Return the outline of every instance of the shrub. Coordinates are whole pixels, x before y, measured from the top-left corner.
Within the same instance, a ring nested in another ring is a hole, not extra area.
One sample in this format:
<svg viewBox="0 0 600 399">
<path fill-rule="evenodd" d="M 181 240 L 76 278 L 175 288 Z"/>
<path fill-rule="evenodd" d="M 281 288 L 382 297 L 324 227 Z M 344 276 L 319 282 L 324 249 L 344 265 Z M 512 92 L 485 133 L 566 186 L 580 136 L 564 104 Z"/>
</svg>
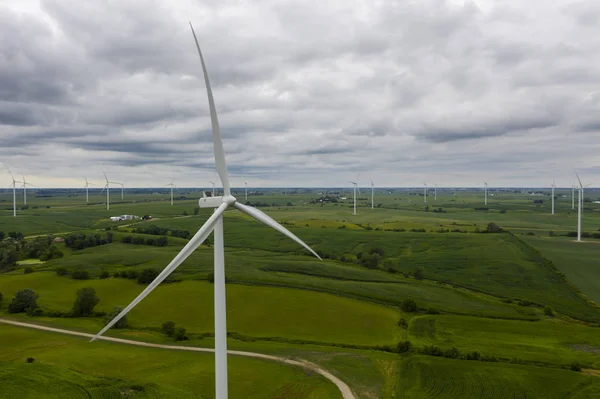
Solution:
<svg viewBox="0 0 600 399">
<path fill-rule="evenodd" d="M 68 274 L 68 272 L 66 268 L 64 267 L 59 267 L 55 269 L 56 274 L 59 276 L 64 276 Z"/>
<path fill-rule="evenodd" d="M 402 301 L 401 307 L 402 311 L 407 312 L 416 312 L 417 310 L 417 306 L 416 302 L 412 299 L 406 299 Z"/>
<path fill-rule="evenodd" d="M 123 329 L 128 327 L 128 315 L 126 314 L 118 320 L 114 325 L 112 328 L 117 329 Z M 104 320 L 105 324 L 106 325 L 118 315 L 123 309 L 122 307 L 115 307 L 111 313 L 106 316 Z"/>
<path fill-rule="evenodd" d="M 407 321 L 403 318 L 401 318 L 398 322 L 398 326 L 404 329 L 405 329 L 409 326 L 408 325 Z"/>
<path fill-rule="evenodd" d="M 17 292 L 8 307 L 8 313 L 19 313 L 27 311 L 29 309 L 34 309 L 38 308 L 37 302 L 36 302 L 39 296 L 36 292 L 31 289 L 25 289 Z"/>
<path fill-rule="evenodd" d="M 473 352 L 466 354 L 465 358 L 467 359 L 465 360 L 481 360 L 482 358 L 481 354 L 477 351 L 473 351 Z"/>
<path fill-rule="evenodd" d="M 569 369 L 572 371 L 576 371 L 577 372 L 581 371 L 581 366 L 578 362 L 574 362 L 569 365 Z"/>
<path fill-rule="evenodd" d="M 104 270 L 104 271 L 101 272 L 99 277 L 101 278 L 99 279 L 105 279 L 109 277 L 110 277 L 110 276 L 109 272 Z"/>
<path fill-rule="evenodd" d="M 523 299 L 518 302 L 519 307 L 520 306 L 530 306 L 532 304 L 529 300 Z"/>
<path fill-rule="evenodd" d="M 554 316 L 554 312 L 551 307 L 547 306 L 544 309 L 544 314 L 547 316 Z"/>
<path fill-rule="evenodd" d="M 207 281 L 211 282 L 209 283 L 214 283 L 214 273 L 209 273 L 207 276 Z"/>
<path fill-rule="evenodd" d="M 25 267 L 24 270 L 24 274 L 29 274 L 34 272 L 33 268 L 31 267 Z"/>
<path fill-rule="evenodd" d="M 72 315 L 75 317 L 83 317 L 92 315 L 94 307 L 100 302 L 99 298 L 97 297 L 95 289 L 90 287 L 86 287 L 78 290 L 76 294 L 77 295 L 73 306 Z"/>
<path fill-rule="evenodd" d="M 460 354 L 460 353 L 456 347 L 452 347 L 452 348 L 445 351 L 444 353 L 444 357 L 454 359 L 459 358 Z"/>
<path fill-rule="evenodd" d="M 187 339 L 186 335 L 186 329 L 182 327 L 178 327 L 177 329 L 176 327 L 174 334 L 173 333 L 173 338 L 177 341 L 182 341 Z"/>
<path fill-rule="evenodd" d="M 161 327 L 163 333 L 169 337 L 173 337 L 173 336 L 175 333 L 175 323 L 172 321 L 167 321 L 163 323 Z"/>
<path fill-rule="evenodd" d="M 88 271 L 86 270 L 75 270 L 72 274 L 72 278 L 74 279 L 81 280 L 85 280 L 90 279 L 90 275 Z"/>
<path fill-rule="evenodd" d="M 444 354 L 442 350 L 434 345 L 429 345 L 431 346 L 425 346 L 421 351 L 422 354 L 433 356 L 443 356 Z"/>
<path fill-rule="evenodd" d="M 140 284 L 149 284 L 158 276 L 159 272 L 155 269 L 148 268 L 143 270 L 137 278 L 137 282 Z"/>
<path fill-rule="evenodd" d="M 36 360 L 34 358 L 30 357 L 29 356 L 26 360 L 26 363 L 32 363 Z"/>
<path fill-rule="evenodd" d="M 428 308 L 426 312 L 426 314 L 435 315 L 440 314 L 440 313 L 437 309 L 433 308 Z"/>
<path fill-rule="evenodd" d="M 406 340 L 408 341 L 400 341 L 397 346 L 397 349 L 398 353 L 405 353 L 411 350 L 411 345 L 410 341 Z"/>
<path fill-rule="evenodd" d="M 0 306 L 1 304 L 3 299 L 3 295 L 0 291 Z"/>
<path fill-rule="evenodd" d="M 490 233 L 499 233 L 503 232 L 503 229 L 496 225 L 495 223 L 491 222 L 487 225 L 485 232 Z"/>
</svg>

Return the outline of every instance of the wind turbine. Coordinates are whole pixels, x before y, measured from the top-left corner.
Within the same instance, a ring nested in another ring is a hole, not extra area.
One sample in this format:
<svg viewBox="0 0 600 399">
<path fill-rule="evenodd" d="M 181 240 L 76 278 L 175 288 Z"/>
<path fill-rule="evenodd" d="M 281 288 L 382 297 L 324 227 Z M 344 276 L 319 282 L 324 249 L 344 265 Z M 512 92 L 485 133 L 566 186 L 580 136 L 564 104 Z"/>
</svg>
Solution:
<svg viewBox="0 0 600 399">
<path fill-rule="evenodd" d="M 174 177 L 171 182 L 172 183 L 167 184 L 167 186 L 170 186 L 171 202 L 171 206 L 173 206 L 173 188 L 176 188 L 178 192 L 179 191 L 180 191 L 174 183 Z"/>
<path fill-rule="evenodd" d="M 190 24 L 202 66 L 207 92 L 210 111 L 216 167 L 223 186 L 224 193 L 223 197 L 204 197 L 199 200 L 199 206 L 203 208 L 214 208 L 213 213 L 204 224 L 186 245 L 148 287 L 99 332 L 92 340 L 96 339 L 110 328 L 151 292 L 197 248 L 198 248 L 214 229 L 214 295 L 215 317 L 215 351 L 216 399 L 227 399 L 228 395 L 227 372 L 227 351 L 226 308 L 224 256 L 223 215 L 227 207 L 233 207 L 282 233 L 295 241 L 320 259 L 310 247 L 289 231 L 263 212 L 255 208 L 241 204 L 231 194 L 224 151 L 220 133 L 216 109 L 203 57 L 194 30 Z"/>
<path fill-rule="evenodd" d="M 578 226 L 577 241 L 581 241 L 581 221 L 583 212 L 584 196 L 584 187 L 576 170 L 574 169 L 577 179 L 579 183 L 578 194 Z"/>
<path fill-rule="evenodd" d="M 428 202 L 427 201 L 427 183 L 424 183 L 424 203 Z"/>
<path fill-rule="evenodd" d="M 86 183 L 84 187 L 86 190 L 86 202 L 89 202 L 89 196 L 88 189 L 89 185 L 93 185 L 91 182 L 90 184 L 85 176 L 84 178 Z"/>
<path fill-rule="evenodd" d="M 552 189 L 552 215 L 556 214 L 555 213 L 555 178 L 553 178 Z"/>
<path fill-rule="evenodd" d="M 210 181 L 208 182 L 212 184 L 212 197 L 216 196 L 215 195 L 215 184 L 217 183 Z"/>
<path fill-rule="evenodd" d="M 576 209 L 575 208 L 575 190 L 576 186 L 574 184 L 572 187 L 572 210 Z"/>
<path fill-rule="evenodd" d="M 357 177 L 356 182 L 352 181 L 348 181 L 353 185 L 354 199 L 354 206 L 353 215 L 356 215 L 356 205 L 357 207 L 356 199 L 357 201 L 356 195 L 357 187 L 360 195 L 360 191 L 358 187 L 358 181 L 360 176 L 360 172 Z"/>
<path fill-rule="evenodd" d="M 24 198 L 24 205 L 26 205 L 27 204 L 26 189 L 28 185 L 34 187 L 35 187 L 33 184 L 27 183 L 24 175 L 22 174 L 23 181 L 21 182 L 22 184 L 21 188 L 23 188 Z"/>
<path fill-rule="evenodd" d="M 245 199 L 247 202 L 247 183 L 246 181 L 244 182 L 245 186 Z"/>
<path fill-rule="evenodd" d="M 19 181 L 16 181 L 12 173 L 8 167 L 7 165 L 6 168 L 11 176 L 12 181 L 13 195 L 13 216 L 16 217 L 16 184 L 19 183 L 23 183 Z"/>
<path fill-rule="evenodd" d="M 107 203 L 107 210 L 111 209 L 110 208 L 109 188 L 109 184 L 115 184 L 122 185 L 122 189 L 123 191 L 123 187 L 122 183 L 117 182 L 113 182 L 109 181 L 106 174 L 103 169 L 103 173 L 105 178 L 106 183 L 103 189 L 100 194 L 106 190 L 107 200 L 106 205 Z M 123 193 L 122 191 L 122 195 L 123 197 Z"/>
<path fill-rule="evenodd" d="M 371 181 L 372 193 L 372 209 L 374 209 L 374 185 L 373 181 Z"/>
<path fill-rule="evenodd" d="M 437 184 L 434 184 L 434 200 L 437 200 Z"/>
<path fill-rule="evenodd" d="M 487 205 L 487 191 L 488 185 L 487 181 L 484 181 L 484 204 Z"/>
</svg>

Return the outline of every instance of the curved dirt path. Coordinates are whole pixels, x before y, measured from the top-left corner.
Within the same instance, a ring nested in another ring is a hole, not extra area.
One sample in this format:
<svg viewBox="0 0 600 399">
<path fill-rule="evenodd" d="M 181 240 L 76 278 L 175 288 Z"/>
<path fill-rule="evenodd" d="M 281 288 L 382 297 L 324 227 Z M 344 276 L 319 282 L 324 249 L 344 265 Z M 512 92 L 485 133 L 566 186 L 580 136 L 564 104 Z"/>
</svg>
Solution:
<svg viewBox="0 0 600 399">
<path fill-rule="evenodd" d="M 258 353 L 242 351 L 228 350 L 228 355 L 236 355 L 275 361 L 304 368 L 304 369 L 318 373 L 336 385 L 342 395 L 343 399 L 356 399 L 348 385 L 332 374 L 313 363 L 306 361 L 298 361 L 276 356 Z M 208 348 L 156 344 L 111 337 L 102 336 L 97 339 L 125 344 L 146 347 L 176 350 L 210 353 L 214 353 L 214 349 Z M 0 319 L 0 323 L 29 328 L 88 338 L 95 337 L 91 334 L 27 323 L 3 319 Z"/>
</svg>

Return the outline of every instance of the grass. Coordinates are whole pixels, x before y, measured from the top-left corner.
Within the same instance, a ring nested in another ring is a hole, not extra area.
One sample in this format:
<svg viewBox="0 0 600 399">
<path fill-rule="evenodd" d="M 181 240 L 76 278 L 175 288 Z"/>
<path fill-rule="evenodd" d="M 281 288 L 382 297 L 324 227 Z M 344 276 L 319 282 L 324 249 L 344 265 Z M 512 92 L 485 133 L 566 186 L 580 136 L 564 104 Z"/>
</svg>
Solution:
<svg viewBox="0 0 600 399">
<path fill-rule="evenodd" d="M 399 338 L 400 331 L 397 326 L 401 313 L 391 308 L 323 293 L 272 287 L 234 285 L 227 286 L 228 331 L 258 338 L 282 337 L 287 339 L 362 345 L 375 345 L 394 344 Z M 205 281 L 185 281 L 180 283 L 166 284 L 159 287 L 130 313 L 129 320 L 132 327 L 140 329 L 159 329 L 163 322 L 170 320 L 187 328 L 188 332 L 197 334 L 213 332 L 213 286 Z M 18 289 L 33 288 L 40 296 L 38 303 L 42 308 L 67 311 L 71 310 L 77 289 L 88 286 L 94 287 L 101 301 L 96 310 L 108 312 L 116 306 L 126 306 L 144 287 L 130 280 L 120 279 L 89 280 L 85 281 L 56 276 L 52 273 L 39 272 L 25 275 L 0 276 L 0 291 L 9 299 Z M 91 327 L 97 330 L 102 324 L 98 319 Z M 93 323 L 87 319 L 85 323 Z"/>
<path fill-rule="evenodd" d="M 587 376 L 574 372 L 535 367 L 497 363 L 488 363 L 421 356 L 413 356 L 402 361 L 399 372 L 399 380 L 397 397 L 412 399 L 438 398 L 443 399 L 471 399 L 538 398 L 542 399 L 575 398 L 591 398 L 590 394 L 600 392 L 600 381 L 597 377 Z"/>
<path fill-rule="evenodd" d="M 90 343 L 85 339 L 3 325 L 0 331 L 0 380 L 1 384 L 0 398 L 59 398 L 72 397 L 111 398 L 122 397 L 124 392 L 141 387 L 145 392 L 133 397 L 146 398 L 170 397 L 185 398 L 214 398 L 214 355 L 147 348 L 141 348 L 105 342 Z M 230 398 L 294 398 L 331 399 L 342 397 L 335 386 L 317 374 L 307 373 L 301 369 L 263 360 L 229 356 Z M 25 363 L 26 357 L 33 357 L 36 362 L 29 364 Z"/>
<path fill-rule="evenodd" d="M 423 316 L 411 319 L 409 330 L 409 339 L 416 345 L 435 345 L 446 350 L 454 346 L 464 353 L 478 351 L 487 356 L 493 356 L 511 361 L 520 360 L 539 364 L 566 365 L 576 361 L 588 367 L 600 368 L 600 331 L 598 327 L 591 327 L 570 323 L 552 318 L 535 322 L 485 319 L 468 317 L 440 315 L 436 316 Z"/>
<path fill-rule="evenodd" d="M 538 237 L 523 237 L 523 240 L 537 249 L 547 258 L 574 284 L 589 298 L 600 305 L 600 269 L 598 266 L 598 259 L 600 259 L 600 246 L 595 241 L 591 240 L 581 243 L 575 242 L 569 239 L 550 238 Z"/>
</svg>

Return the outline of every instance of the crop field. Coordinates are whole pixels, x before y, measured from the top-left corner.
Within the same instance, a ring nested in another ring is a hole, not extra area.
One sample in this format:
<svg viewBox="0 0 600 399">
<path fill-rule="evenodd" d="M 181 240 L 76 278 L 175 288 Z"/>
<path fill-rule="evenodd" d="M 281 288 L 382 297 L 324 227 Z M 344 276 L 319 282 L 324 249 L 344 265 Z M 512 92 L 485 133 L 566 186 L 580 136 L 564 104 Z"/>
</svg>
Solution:
<svg viewBox="0 0 600 399">
<path fill-rule="evenodd" d="M 2 325 L 0 329 L 0 398 L 12 399 L 17 398 L 118 398 L 130 395 L 141 398 L 175 397 L 180 398 L 211 398 L 214 394 L 214 363 L 211 354 L 194 353 L 135 347 L 103 342 L 89 343 L 86 339 Z M 229 385 L 231 398 L 279 398 L 283 396 L 291 398 L 341 398 L 335 386 L 317 374 L 309 374 L 297 368 L 263 360 L 231 356 L 229 360 L 229 376 L 237 383 Z M 29 357 L 34 358 L 33 364 L 24 362 Z"/>
<path fill-rule="evenodd" d="M 582 399 L 596 397 L 600 392 L 600 379 L 568 371 L 508 364 L 488 363 L 416 356 L 404 360 L 400 367 L 399 376 L 402 382 L 398 391 L 399 397 L 414 399 L 436 398 L 451 399 L 476 399 L 533 398 L 548 399 L 569 397 Z"/>
<path fill-rule="evenodd" d="M 583 243 L 578 243 L 568 239 L 557 240 L 546 237 L 523 237 L 526 242 L 541 252 L 543 256 L 551 260 L 558 269 L 575 285 L 586 295 L 592 300 L 600 304 L 600 263 L 598 242 L 590 240 Z"/>
<path fill-rule="evenodd" d="M 318 260 L 291 240 L 233 209 L 224 214 L 229 347 L 314 361 L 349 384 L 358 399 L 385 398 L 600 398 L 600 338 L 599 276 L 600 239 L 586 238 L 587 243 L 575 243 L 566 234 L 576 230 L 576 215 L 570 208 L 570 190 L 557 190 L 556 215 L 550 215 L 548 194 L 532 196 L 514 191 L 494 191 L 484 208 L 481 190 L 439 190 L 435 201 L 431 191 L 425 205 L 421 190 L 376 190 L 375 209 L 370 209 L 370 196 L 359 199 L 358 215 L 352 215 L 350 190 L 328 190 L 328 195 L 347 198 L 335 203 L 319 203 L 320 191 L 269 190 L 248 199 L 315 249 L 324 260 Z M 146 269 L 162 270 L 206 220 L 211 211 L 196 208 L 199 191 L 182 190 L 171 207 L 166 190 L 126 192 L 122 201 L 118 192 L 111 190 L 111 211 L 107 211 L 98 190 L 90 194 L 89 206 L 80 194 L 32 192 L 27 207 L 12 218 L 12 193 L 0 193 L 0 231 L 25 234 L 16 264 L 0 272 L 0 317 L 94 333 L 105 325 L 102 314 L 129 303 L 145 286 L 136 280 Z M 99 343 L 0 325 L 0 381 L 12 397 L 194 397 L 213 398 L 213 356 Z M 174 340 L 161 333 L 161 324 L 169 320 L 186 329 L 186 346 L 213 347 L 213 253 L 211 236 L 169 278 L 128 315 L 129 328 L 109 331 L 108 335 L 174 345 Z M 230 390 L 232 397 L 339 398 L 338 390 L 326 380 L 298 369 L 264 361 L 231 357 L 230 377 L 248 382 Z M 25 256 L 25 243 L 49 235 L 65 237 L 73 233 L 112 238 L 110 242 L 77 250 L 61 242 L 54 245 L 64 255 L 48 260 Z M 68 317 L 79 288 L 94 287 L 100 300 L 92 317 Z M 17 291 L 32 288 L 38 295 L 39 316 L 8 313 L 8 305 Z M 600 229 L 600 206 L 589 201 L 585 203 L 584 231 L 592 233 Z M 109 217 L 123 214 L 152 215 L 152 220 L 109 221 Z M 163 228 L 168 242 L 155 246 L 156 236 L 138 230 Z M 445 358 L 431 353 L 432 345 L 443 352 L 455 347 L 459 358 Z M 485 361 L 465 360 L 475 350 Z M 486 231 L 492 221 L 504 232 Z M 405 340 L 411 344 L 407 352 L 399 349 Z M 31 356 L 37 360 L 29 364 L 23 359 Z M 416 309 L 405 306 L 413 299 Z M 590 199 L 599 194 L 589 189 Z M 99 363 L 91 367 L 90 357 Z"/>
<path fill-rule="evenodd" d="M 463 352 L 479 351 L 485 355 L 503 358 L 509 361 L 521 360 L 533 363 L 541 363 L 559 365 L 567 365 L 575 361 L 591 368 L 600 368 L 600 337 L 597 327 L 593 327 L 565 322 L 551 318 L 534 322 L 510 320 L 479 319 L 467 317 L 438 315 L 434 316 L 425 316 L 414 317 L 410 322 L 409 337 L 412 342 L 424 345 L 435 345 L 446 350 L 454 346 Z"/>
</svg>

